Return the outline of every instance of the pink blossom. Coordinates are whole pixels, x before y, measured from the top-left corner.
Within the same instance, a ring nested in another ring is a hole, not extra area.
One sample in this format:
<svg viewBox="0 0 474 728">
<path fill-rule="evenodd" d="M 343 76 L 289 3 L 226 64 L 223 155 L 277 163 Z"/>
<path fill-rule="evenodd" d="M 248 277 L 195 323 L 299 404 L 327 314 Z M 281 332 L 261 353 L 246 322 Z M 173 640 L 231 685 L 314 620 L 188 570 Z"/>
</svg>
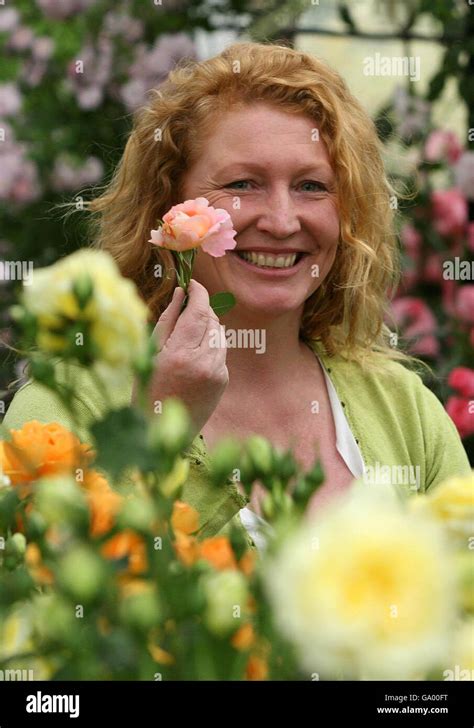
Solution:
<svg viewBox="0 0 474 728">
<path fill-rule="evenodd" d="M 122 12 L 108 11 L 104 18 L 104 31 L 112 36 L 122 36 L 128 43 L 134 43 L 142 37 L 144 32 L 144 25 L 142 21 L 132 17 L 127 13 L 123 11 Z"/>
<path fill-rule="evenodd" d="M 30 48 L 34 39 L 34 34 L 30 27 L 20 26 L 14 30 L 7 43 L 7 47 L 12 50 L 19 52 L 22 52 Z"/>
<path fill-rule="evenodd" d="M 7 8 L 3 9 L 0 9 L 0 32 L 10 32 L 14 30 L 17 26 L 19 21 L 19 14 L 17 10 L 13 8 Z"/>
<path fill-rule="evenodd" d="M 79 106 L 86 110 L 96 109 L 103 101 L 105 87 L 111 79 L 113 70 L 113 45 L 110 39 L 102 35 L 95 46 L 88 44 L 81 49 L 75 59 L 70 62 L 68 69 L 68 84 L 77 99 Z"/>
<path fill-rule="evenodd" d="M 463 233 L 468 220 L 467 202 L 464 196 L 458 188 L 452 188 L 448 190 L 438 190 L 433 192 L 431 196 L 432 211 L 435 230 L 442 236 L 454 236 Z"/>
<path fill-rule="evenodd" d="M 446 406 L 446 410 L 456 426 L 458 430 L 459 434 L 462 439 L 466 438 L 474 433 L 474 411 L 470 412 L 473 408 L 470 400 L 462 397 L 452 396 L 447 401 Z"/>
<path fill-rule="evenodd" d="M 427 257 L 424 266 L 422 279 L 426 282 L 431 283 L 439 283 L 443 277 L 443 263 L 445 256 L 440 253 L 430 253 Z"/>
<path fill-rule="evenodd" d="M 40 190 L 36 165 L 25 156 L 26 146 L 13 143 L 5 150 L 0 145 L 0 168 L 2 172 L 0 176 L 0 200 L 5 200 L 20 203 L 25 203 L 33 201 L 39 198 L 40 194 Z"/>
<path fill-rule="evenodd" d="M 463 285 L 458 288 L 455 303 L 455 310 L 458 317 L 463 321 L 470 324 L 474 324 L 474 285 L 470 284 L 471 285 Z"/>
<path fill-rule="evenodd" d="M 5 116 L 11 116 L 16 114 L 20 109 L 22 105 L 22 98 L 16 84 L 11 82 L 0 85 L 0 117 Z"/>
<path fill-rule="evenodd" d="M 146 101 L 146 94 L 148 90 L 156 87 L 165 80 L 168 74 L 182 57 L 196 58 L 196 52 L 194 44 L 187 34 L 183 33 L 172 34 L 159 36 L 151 50 L 148 49 L 145 43 L 138 43 L 135 48 L 135 58 L 130 68 L 129 75 L 129 81 L 120 89 L 120 96 L 123 102 L 129 110 L 133 111 Z"/>
<path fill-rule="evenodd" d="M 392 302 L 392 310 L 396 323 L 402 330 L 405 339 L 415 339 L 410 345 L 410 351 L 416 355 L 423 355 L 433 357 L 439 353 L 439 343 L 435 336 L 437 322 L 433 314 L 428 307 L 421 299 L 413 297 L 399 298 Z"/>
<path fill-rule="evenodd" d="M 54 51 L 55 44 L 52 38 L 46 36 L 42 36 L 36 38 L 33 43 L 32 50 L 33 57 L 37 60 L 45 61 L 49 59 L 52 55 Z"/>
<path fill-rule="evenodd" d="M 96 0 L 36 0 L 37 4 L 45 15 L 49 18 L 57 20 L 61 20 L 88 9 L 98 1 Z"/>
<path fill-rule="evenodd" d="M 467 239 L 468 247 L 471 252 L 474 252 L 474 222 L 470 222 L 468 226 L 468 234 Z"/>
<path fill-rule="evenodd" d="M 452 370 L 448 378 L 448 383 L 451 388 L 456 390 L 462 397 L 474 397 L 474 370 L 466 367 L 458 367 Z"/>
<path fill-rule="evenodd" d="M 440 162 L 446 159 L 451 165 L 455 164 L 461 155 L 463 148 L 456 134 L 452 131 L 439 129 L 431 132 L 425 144 L 424 153 L 425 159 L 430 162 Z"/>
<path fill-rule="evenodd" d="M 187 250 L 199 247 L 205 252 L 214 257 L 221 257 L 229 250 L 233 249 L 237 245 L 234 237 L 236 233 L 232 226 L 232 219 L 226 210 L 212 207 L 206 198 L 198 197 L 172 207 L 163 217 L 163 224 L 158 230 L 152 230 L 150 242 L 158 246 L 181 252 Z"/>
<path fill-rule="evenodd" d="M 474 151 L 465 151 L 457 163 L 454 169 L 456 181 L 456 184 L 462 194 L 469 200 L 474 200 Z"/>
<path fill-rule="evenodd" d="M 457 281 L 443 278 L 441 282 L 442 300 L 443 309 L 448 316 L 455 316 L 455 302 L 458 285 Z"/>
<path fill-rule="evenodd" d="M 419 231 L 414 226 L 409 223 L 403 224 L 400 234 L 402 242 L 408 255 L 414 260 L 418 259 L 422 242 L 422 237 Z"/>
<path fill-rule="evenodd" d="M 66 155 L 62 155 L 55 160 L 52 176 L 52 187 L 57 191 L 75 190 L 85 186 L 94 184 L 102 179 L 104 172 L 103 164 L 97 157 L 89 156 L 86 161 L 79 165 Z"/>
</svg>

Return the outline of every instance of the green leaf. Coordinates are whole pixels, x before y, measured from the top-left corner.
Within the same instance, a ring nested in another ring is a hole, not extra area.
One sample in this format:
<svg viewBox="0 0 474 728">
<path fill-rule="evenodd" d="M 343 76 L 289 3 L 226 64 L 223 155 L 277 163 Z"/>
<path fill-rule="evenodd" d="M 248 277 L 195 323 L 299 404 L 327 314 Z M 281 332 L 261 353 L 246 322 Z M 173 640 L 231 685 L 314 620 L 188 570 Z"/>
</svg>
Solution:
<svg viewBox="0 0 474 728">
<path fill-rule="evenodd" d="M 229 292 L 221 292 L 216 294 L 215 294 L 210 297 L 210 304 L 217 316 L 221 316 L 228 312 L 235 304 L 236 300 L 233 294 Z"/>
<path fill-rule="evenodd" d="M 126 407 L 119 410 L 112 410 L 100 421 L 95 423 L 91 428 L 91 432 L 95 440 L 98 453 L 96 463 L 98 467 L 102 468 L 114 478 L 118 477 L 122 471 L 129 467 L 137 466 L 146 471 L 152 465 L 151 458 L 146 443 L 146 434 L 147 428 L 145 419 L 141 414 L 131 407 Z"/>
</svg>

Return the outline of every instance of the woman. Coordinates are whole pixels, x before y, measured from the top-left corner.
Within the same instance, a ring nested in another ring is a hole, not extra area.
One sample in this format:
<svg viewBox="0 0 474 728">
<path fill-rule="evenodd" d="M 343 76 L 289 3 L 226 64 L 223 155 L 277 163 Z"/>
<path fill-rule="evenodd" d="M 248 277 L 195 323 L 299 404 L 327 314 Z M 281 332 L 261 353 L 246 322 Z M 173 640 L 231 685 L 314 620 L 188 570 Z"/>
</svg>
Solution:
<svg viewBox="0 0 474 728">
<path fill-rule="evenodd" d="M 200 510 L 203 536 L 218 532 L 237 513 L 257 544 L 261 488 L 255 487 L 249 508 L 233 484 L 212 490 L 207 477 L 207 453 L 223 435 L 242 438 L 257 432 L 279 447 L 294 446 L 295 458 L 307 470 L 319 453 L 328 480 L 310 504 L 311 510 L 347 487 L 354 478 L 389 471 L 394 483 L 410 490 L 427 490 L 448 476 L 471 470 L 458 433 L 438 400 L 404 364 L 411 361 L 390 345 L 384 321 L 388 290 L 397 279 L 396 242 L 393 230 L 392 190 L 385 177 L 378 138 L 373 123 L 337 73 L 319 60 L 287 47 L 242 42 L 206 62 L 181 64 L 138 113 L 122 159 L 107 190 L 89 206 L 97 215 L 95 244 L 111 253 L 125 275 L 134 280 L 149 307 L 160 349 L 150 390 L 150 402 L 178 395 L 189 408 L 197 434 L 191 449 L 193 469 L 184 496 Z M 184 293 L 176 285 L 170 252 L 149 245 L 150 230 L 172 205 L 199 196 L 230 213 L 237 233 L 235 250 L 218 259 L 198 251 L 186 309 L 180 314 Z M 65 415 L 39 385 L 29 383 L 15 397 L 4 422 L 11 428 L 30 418 L 65 420 Z M 219 321 L 209 306 L 209 296 L 221 290 L 233 291 L 238 304 Z M 91 382 L 78 379 L 78 392 L 98 414 L 103 405 Z M 222 323 L 240 345 L 233 347 L 211 345 Z M 113 393 L 117 407 L 131 400 L 132 382 L 129 390 Z M 251 347 L 257 338 L 265 346 Z"/>
</svg>

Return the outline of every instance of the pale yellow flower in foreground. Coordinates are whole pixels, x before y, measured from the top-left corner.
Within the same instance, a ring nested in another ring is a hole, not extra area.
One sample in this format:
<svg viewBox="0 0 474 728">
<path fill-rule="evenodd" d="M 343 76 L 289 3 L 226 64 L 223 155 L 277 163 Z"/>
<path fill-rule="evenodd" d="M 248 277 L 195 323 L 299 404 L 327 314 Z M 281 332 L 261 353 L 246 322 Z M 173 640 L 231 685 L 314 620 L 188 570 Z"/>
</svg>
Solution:
<svg viewBox="0 0 474 728">
<path fill-rule="evenodd" d="M 34 652 L 33 633 L 33 612 L 34 608 L 32 604 L 21 604 L 13 609 L 6 618 L 0 621 L 0 662 L 11 656 Z M 15 659 L 5 664 L 2 680 L 49 680 L 54 670 L 52 661 L 38 657 L 29 657 L 21 659 Z"/>
<path fill-rule="evenodd" d="M 38 322 L 37 346 L 50 354 L 63 354 L 67 343 L 61 328 L 64 324 L 64 317 L 73 322 L 88 322 L 98 364 L 107 368 L 107 373 L 130 365 L 133 359 L 144 352 L 147 340 L 147 307 L 138 294 L 135 286 L 130 280 L 122 277 L 116 264 L 110 255 L 104 251 L 89 249 L 82 249 L 48 267 L 35 271 L 33 284 L 23 288 L 23 301 L 25 308 L 36 317 Z M 80 307 L 74 293 L 74 283 L 79 280 L 84 282 L 87 275 L 92 283 L 92 293 L 84 308 Z M 82 345 L 79 337 L 77 347 Z"/>
<path fill-rule="evenodd" d="M 451 650 L 448 661 L 442 672 L 442 678 L 445 680 L 474 680 L 474 617 L 470 617 L 459 622 L 458 626 L 455 632 Z"/>
<path fill-rule="evenodd" d="M 381 499 L 379 494 L 359 489 L 322 511 L 318 519 L 299 528 L 264 566 L 264 580 L 281 630 L 297 648 L 303 669 L 329 677 L 342 676 L 346 679 L 411 679 L 437 665 L 445 658 L 449 644 L 449 635 L 456 608 L 452 558 L 441 527 L 429 520 L 410 513 L 395 498 Z"/>
<path fill-rule="evenodd" d="M 474 537 L 474 470 L 470 475 L 462 477 L 458 476 L 450 478 L 434 488 L 425 495 L 414 498 L 410 504 L 413 509 L 424 511 L 432 515 L 446 527 L 451 535 L 456 537 L 461 544 L 467 546 L 469 537 Z"/>
</svg>

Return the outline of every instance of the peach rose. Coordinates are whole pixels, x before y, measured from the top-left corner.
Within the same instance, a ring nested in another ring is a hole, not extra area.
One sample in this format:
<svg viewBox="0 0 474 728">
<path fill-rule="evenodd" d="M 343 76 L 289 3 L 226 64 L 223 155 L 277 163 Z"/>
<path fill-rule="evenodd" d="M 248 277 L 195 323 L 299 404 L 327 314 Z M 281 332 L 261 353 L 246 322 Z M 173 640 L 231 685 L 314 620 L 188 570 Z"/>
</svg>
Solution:
<svg viewBox="0 0 474 728">
<path fill-rule="evenodd" d="M 232 226 L 232 221 L 228 212 L 223 209 L 214 209 L 205 197 L 199 197 L 172 207 L 163 217 L 163 224 L 159 229 L 150 231 L 152 238 L 148 241 L 160 247 L 180 252 L 200 247 L 205 252 L 214 257 L 220 257 L 237 245 L 234 239 L 236 232 Z"/>
</svg>

